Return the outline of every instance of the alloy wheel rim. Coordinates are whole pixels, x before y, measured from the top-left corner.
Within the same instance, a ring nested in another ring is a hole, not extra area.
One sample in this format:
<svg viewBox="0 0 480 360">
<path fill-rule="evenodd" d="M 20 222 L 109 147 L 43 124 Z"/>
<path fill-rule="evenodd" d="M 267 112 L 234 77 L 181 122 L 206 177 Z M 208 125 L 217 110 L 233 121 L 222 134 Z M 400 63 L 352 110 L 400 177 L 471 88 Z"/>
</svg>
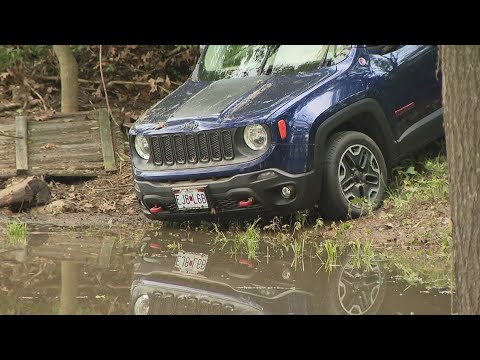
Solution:
<svg viewBox="0 0 480 360">
<path fill-rule="evenodd" d="M 365 146 L 360 144 L 356 144 L 347 148 L 341 156 L 338 168 L 338 181 L 344 197 L 352 206 L 361 207 L 353 201 L 356 199 L 364 199 L 372 203 L 377 198 L 380 188 L 380 184 L 381 174 L 377 160 L 372 151 Z"/>
<path fill-rule="evenodd" d="M 361 268 L 354 267 L 351 260 L 343 267 L 337 289 L 339 302 L 343 310 L 350 315 L 361 315 L 367 313 L 375 303 L 378 297 L 382 285 L 380 267 L 377 263 L 373 263 L 370 269 L 366 269 L 363 265 Z"/>
</svg>

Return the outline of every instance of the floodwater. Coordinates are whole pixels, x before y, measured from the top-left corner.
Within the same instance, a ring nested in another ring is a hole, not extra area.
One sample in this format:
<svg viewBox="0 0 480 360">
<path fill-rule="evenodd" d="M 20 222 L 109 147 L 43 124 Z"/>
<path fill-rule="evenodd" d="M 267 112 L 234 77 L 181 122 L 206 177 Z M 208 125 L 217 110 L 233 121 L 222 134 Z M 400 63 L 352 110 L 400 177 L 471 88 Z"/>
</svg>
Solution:
<svg viewBox="0 0 480 360">
<path fill-rule="evenodd" d="M 26 242 L 14 244 L 5 237 L 0 228 L 0 314 L 274 314 L 450 314 L 456 311 L 455 299 L 447 289 L 423 288 L 410 285 L 381 260 L 371 256 L 358 262 L 359 257 L 348 251 L 338 255 L 332 267 L 328 267 L 329 260 L 313 245 L 295 249 L 288 246 L 273 245 L 260 241 L 257 248 L 244 248 L 227 236 L 220 239 L 214 234 L 179 230 L 147 230 L 135 237 L 123 233 L 76 228 L 31 227 L 28 232 Z"/>
</svg>

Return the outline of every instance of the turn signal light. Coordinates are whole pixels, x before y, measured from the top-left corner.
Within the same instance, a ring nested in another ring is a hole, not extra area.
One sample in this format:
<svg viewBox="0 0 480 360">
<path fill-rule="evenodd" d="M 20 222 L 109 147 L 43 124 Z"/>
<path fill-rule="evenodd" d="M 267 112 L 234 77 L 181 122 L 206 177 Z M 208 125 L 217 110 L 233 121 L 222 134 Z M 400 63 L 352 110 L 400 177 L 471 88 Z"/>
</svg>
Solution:
<svg viewBox="0 0 480 360">
<path fill-rule="evenodd" d="M 282 119 L 278 121 L 278 127 L 280 135 L 280 138 L 283 140 L 285 140 L 287 136 L 287 129 L 285 120 Z"/>
</svg>

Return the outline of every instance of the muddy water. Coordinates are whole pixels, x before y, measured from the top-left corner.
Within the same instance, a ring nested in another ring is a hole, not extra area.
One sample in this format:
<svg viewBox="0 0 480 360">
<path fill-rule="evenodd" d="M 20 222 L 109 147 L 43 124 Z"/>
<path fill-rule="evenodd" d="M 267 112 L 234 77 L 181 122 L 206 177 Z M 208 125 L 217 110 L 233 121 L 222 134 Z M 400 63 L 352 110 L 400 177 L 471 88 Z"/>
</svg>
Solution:
<svg viewBox="0 0 480 360">
<path fill-rule="evenodd" d="M 0 231 L 0 314 L 131 314 L 135 312 L 147 314 L 451 314 L 456 308 L 453 298 L 445 289 L 425 289 L 409 285 L 401 279 L 380 260 L 372 259 L 364 263 L 356 263 L 354 254 L 348 253 L 339 254 L 335 266 L 328 268 L 326 259 L 316 253 L 317 248 L 304 248 L 302 253 L 288 247 L 274 246 L 261 242 L 253 252 L 227 237 L 219 240 L 210 234 L 173 230 L 147 231 L 134 242 L 129 234 L 78 228 L 66 229 L 50 227 L 29 229 L 26 242 L 12 242 Z"/>
</svg>

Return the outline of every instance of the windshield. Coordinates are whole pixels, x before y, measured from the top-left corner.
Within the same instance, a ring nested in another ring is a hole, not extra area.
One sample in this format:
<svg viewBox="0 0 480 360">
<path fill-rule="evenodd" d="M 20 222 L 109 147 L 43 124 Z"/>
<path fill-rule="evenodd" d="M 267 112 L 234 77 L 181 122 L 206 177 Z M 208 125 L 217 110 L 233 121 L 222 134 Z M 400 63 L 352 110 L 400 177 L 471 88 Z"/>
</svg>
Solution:
<svg viewBox="0 0 480 360">
<path fill-rule="evenodd" d="M 210 81 L 234 77 L 265 75 L 280 73 L 287 73 L 312 71 L 324 66 L 329 66 L 335 64 L 344 59 L 350 51 L 351 46 L 347 45 L 209 45 L 206 50 L 199 69 L 199 77 L 201 80 Z"/>
</svg>

